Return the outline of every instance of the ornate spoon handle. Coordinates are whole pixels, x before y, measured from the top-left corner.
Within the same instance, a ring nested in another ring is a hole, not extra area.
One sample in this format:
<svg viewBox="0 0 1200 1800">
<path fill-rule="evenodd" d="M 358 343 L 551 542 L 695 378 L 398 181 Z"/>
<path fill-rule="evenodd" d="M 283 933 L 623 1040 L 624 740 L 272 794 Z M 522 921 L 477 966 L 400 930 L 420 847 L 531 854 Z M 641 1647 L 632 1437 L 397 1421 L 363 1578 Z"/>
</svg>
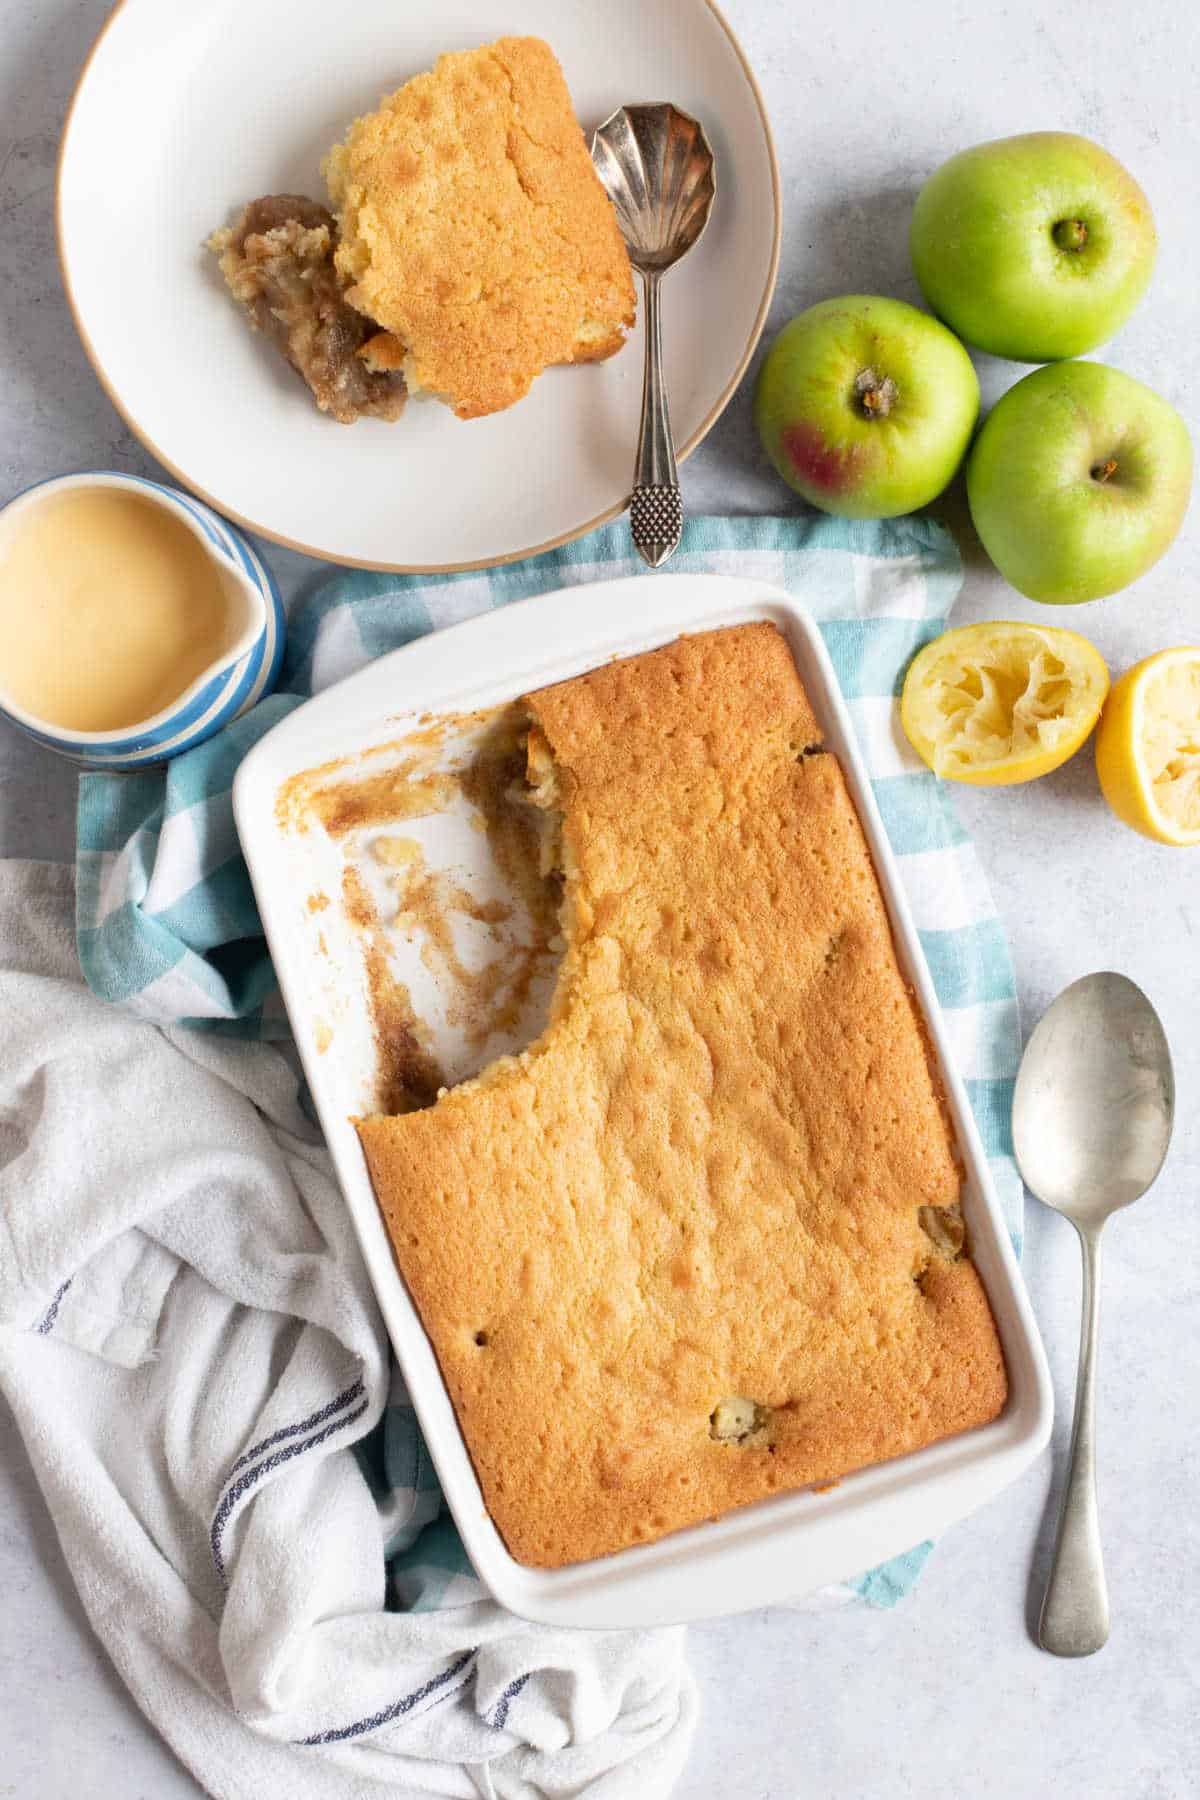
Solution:
<svg viewBox="0 0 1200 1800">
<path fill-rule="evenodd" d="M 681 538 L 683 515 L 662 365 L 658 273 L 645 273 L 645 358 L 642 413 L 630 510 L 632 539 L 640 555 L 650 567 L 660 567 L 677 548 Z"/>
</svg>

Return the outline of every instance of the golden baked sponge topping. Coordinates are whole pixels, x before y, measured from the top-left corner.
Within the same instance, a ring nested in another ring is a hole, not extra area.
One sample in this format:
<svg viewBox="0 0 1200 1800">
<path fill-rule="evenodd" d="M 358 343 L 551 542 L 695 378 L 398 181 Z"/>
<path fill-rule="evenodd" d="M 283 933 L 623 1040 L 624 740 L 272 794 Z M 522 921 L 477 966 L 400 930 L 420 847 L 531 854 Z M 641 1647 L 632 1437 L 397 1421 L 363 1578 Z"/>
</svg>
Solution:
<svg viewBox="0 0 1200 1800">
<path fill-rule="evenodd" d="M 536 376 L 550 364 L 599 360 L 619 350 L 635 315 L 632 274 L 613 210 L 594 171 L 561 68 L 548 45 L 538 39 L 510 37 L 474 50 L 443 55 L 431 72 L 415 77 L 354 124 L 322 164 L 342 233 L 336 259 L 352 305 L 404 343 L 406 382 L 446 400 L 460 418 L 475 418 L 506 408 L 526 394 Z"/>
<path fill-rule="evenodd" d="M 827 752 L 785 639 L 769 624 L 704 633 L 528 696 L 530 780 L 561 812 L 564 956 L 550 1025 L 529 1049 L 409 1115 L 360 1120 L 359 1133 L 399 1264 L 439 1359 L 489 1510 L 514 1557 L 528 1565 L 559 1566 L 643 1542 L 783 1490 L 827 1482 L 996 1417 L 1007 1397 L 1005 1363 L 986 1295 L 968 1253 L 959 1205 L 961 1174 L 919 1011 L 901 972 L 867 843 L 835 755 Z"/>
</svg>

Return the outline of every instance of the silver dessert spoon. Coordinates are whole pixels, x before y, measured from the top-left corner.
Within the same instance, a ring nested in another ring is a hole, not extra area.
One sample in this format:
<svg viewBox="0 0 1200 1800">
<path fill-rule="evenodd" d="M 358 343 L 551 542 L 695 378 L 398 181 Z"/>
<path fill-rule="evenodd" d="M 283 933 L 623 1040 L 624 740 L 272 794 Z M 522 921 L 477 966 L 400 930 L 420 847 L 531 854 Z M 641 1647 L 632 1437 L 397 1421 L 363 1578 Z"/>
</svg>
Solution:
<svg viewBox="0 0 1200 1800">
<path fill-rule="evenodd" d="M 1063 990 L 1039 1021 L 1024 1052 L 1014 1093 L 1013 1136 L 1022 1178 L 1036 1197 L 1074 1223 L 1082 1244 L 1084 1273 L 1080 1356 L 1069 1469 L 1060 1512 L 1054 1555 L 1040 1618 L 1041 1647 L 1059 1656 L 1086 1656 L 1102 1648 L 1109 1633 L 1109 1611 L 1099 1527 L 1095 1470 L 1095 1375 L 1097 1359 L 1101 1231 L 1109 1215 L 1140 1198 L 1156 1179 L 1167 1152 L 1174 1115 L 1174 1080 L 1167 1041 L 1159 1017 L 1143 992 L 1123 975 L 1108 972 L 1091 974 Z"/>
<path fill-rule="evenodd" d="M 642 277 L 645 295 L 645 356 L 642 411 L 630 511 L 633 542 L 647 565 L 658 568 L 675 551 L 681 538 L 683 515 L 662 362 L 659 286 L 662 275 L 694 246 L 706 226 L 715 194 L 714 155 L 700 123 L 668 102 L 625 106 L 617 110 L 595 131 L 591 159 L 614 207 L 632 264 Z"/>
</svg>

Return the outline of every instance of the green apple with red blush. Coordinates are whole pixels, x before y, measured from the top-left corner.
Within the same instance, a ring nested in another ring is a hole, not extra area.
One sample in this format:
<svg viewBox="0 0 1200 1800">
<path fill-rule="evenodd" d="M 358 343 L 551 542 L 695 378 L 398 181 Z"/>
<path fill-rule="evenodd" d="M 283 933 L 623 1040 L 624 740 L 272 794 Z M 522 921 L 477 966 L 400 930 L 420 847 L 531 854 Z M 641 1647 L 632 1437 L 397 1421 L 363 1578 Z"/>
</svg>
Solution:
<svg viewBox="0 0 1200 1800">
<path fill-rule="evenodd" d="M 935 499 L 950 482 L 964 457 L 979 411 L 979 384 L 970 358 L 955 336 L 934 317 L 894 298 L 858 295 L 822 301 L 791 320 L 774 339 L 759 373 L 754 406 L 756 425 L 769 458 L 782 478 L 808 502 L 827 512 L 850 518 L 891 517 L 909 513 Z"/>
</svg>

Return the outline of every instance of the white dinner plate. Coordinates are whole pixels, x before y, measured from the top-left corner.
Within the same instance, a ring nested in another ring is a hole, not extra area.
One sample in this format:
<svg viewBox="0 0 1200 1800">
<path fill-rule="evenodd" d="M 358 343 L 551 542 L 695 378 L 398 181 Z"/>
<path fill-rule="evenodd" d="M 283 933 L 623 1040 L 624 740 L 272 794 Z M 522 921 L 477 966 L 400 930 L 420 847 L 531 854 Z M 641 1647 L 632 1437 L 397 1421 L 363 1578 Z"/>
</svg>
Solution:
<svg viewBox="0 0 1200 1800">
<path fill-rule="evenodd" d="M 65 127 L 57 182 L 59 247 L 66 289 L 84 345 L 107 392 L 133 431 L 176 478 L 229 517 L 286 545 L 340 562 L 421 571 L 490 565 L 562 543 L 615 515 L 627 503 L 641 398 L 641 326 L 619 355 L 599 366 L 547 370 L 517 407 L 483 420 L 461 423 L 436 401 L 413 402 L 397 424 L 365 419 L 347 428 L 318 413 L 299 380 L 238 313 L 203 240 L 252 197 L 287 190 L 325 199 L 318 163 L 353 118 L 445 52 L 515 33 L 543 36 L 556 50 L 587 133 L 622 102 L 670 99 L 702 120 L 716 151 L 717 200 L 703 241 L 663 284 L 665 358 L 677 444 L 686 456 L 728 403 L 759 337 L 774 285 L 780 234 L 779 180 L 763 101 L 737 42 L 711 0 L 435 0 L 363 0 L 337 7 L 317 0 L 121 0 L 86 64 Z"/>
</svg>

